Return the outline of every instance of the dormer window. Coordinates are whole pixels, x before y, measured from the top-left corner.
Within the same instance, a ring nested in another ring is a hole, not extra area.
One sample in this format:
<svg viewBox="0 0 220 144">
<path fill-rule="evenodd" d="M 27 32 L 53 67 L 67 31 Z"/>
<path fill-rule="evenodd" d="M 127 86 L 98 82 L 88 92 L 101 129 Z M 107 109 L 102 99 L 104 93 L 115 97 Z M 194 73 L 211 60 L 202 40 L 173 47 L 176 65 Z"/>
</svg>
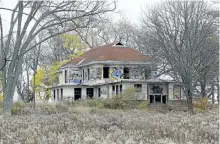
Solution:
<svg viewBox="0 0 220 144">
<path fill-rule="evenodd" d="M 124 47 L 124 45 L 120 42 L 119 42 L 115 44 L 114 43 L 113 47 Z"/>
</svg>

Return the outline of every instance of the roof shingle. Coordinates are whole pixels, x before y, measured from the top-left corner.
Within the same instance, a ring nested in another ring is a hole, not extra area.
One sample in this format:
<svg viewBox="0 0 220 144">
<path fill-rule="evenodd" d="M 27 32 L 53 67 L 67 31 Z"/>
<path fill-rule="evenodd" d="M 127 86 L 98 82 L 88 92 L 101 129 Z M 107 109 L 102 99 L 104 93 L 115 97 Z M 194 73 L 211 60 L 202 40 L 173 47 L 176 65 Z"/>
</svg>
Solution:
<svg viewBox="0 0 220 144">
<path fill-rule="evenodd" d="M 151 56 L 147 56 L 131 48 L 121 46 L 120 43 L 112 43 L 110 44 L 104 45 L 99 47 L 93 48 L 90 50 L 86 52 L 81 56 L 78 58 L 76 58 L 72 59 L 69 63 L 66 64 L 71 64 L 76 65 L 80 63 L 78 62 L 82 61 L 80 64 L 86 64 L 93 61 L 135 61 L 147 61 L 151 60 Z"/>
</svg>

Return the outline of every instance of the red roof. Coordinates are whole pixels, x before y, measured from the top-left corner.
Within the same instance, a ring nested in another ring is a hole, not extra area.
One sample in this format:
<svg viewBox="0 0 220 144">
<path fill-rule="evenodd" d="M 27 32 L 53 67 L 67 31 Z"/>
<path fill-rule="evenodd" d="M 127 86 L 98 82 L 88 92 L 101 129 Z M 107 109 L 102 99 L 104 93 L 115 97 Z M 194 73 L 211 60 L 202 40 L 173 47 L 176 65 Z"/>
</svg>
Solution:
<svg viewBox="0 0 220 144">
<path fill-rule="evenodd" d="M 74 58 L 68 63 L 64 65 L 71 64 L 76 65 L 81 61 L 80 65 L 81 64 L 85 64 L 94 61 L 135 61 L 147 61 L 151 60 L 151 57 L 145 55 L 131 48 L 125 47 L 119 42 L 115 43 L 113 43 L 109 44 L 94 48 L 86 52 L 81 56 L 78 58 Z"/>
</svg>

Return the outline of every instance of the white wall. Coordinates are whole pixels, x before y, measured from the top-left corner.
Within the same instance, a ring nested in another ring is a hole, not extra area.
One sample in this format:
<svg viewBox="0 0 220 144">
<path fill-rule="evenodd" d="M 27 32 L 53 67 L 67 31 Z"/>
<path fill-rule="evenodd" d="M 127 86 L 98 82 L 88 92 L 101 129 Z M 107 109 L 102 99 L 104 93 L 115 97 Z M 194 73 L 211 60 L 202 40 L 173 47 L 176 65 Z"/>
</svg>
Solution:
<svg viewBox="0 0 220 144">
<path fill-rule="evenodd" d="M 169 83 L 168 86 L 168 100 L 172 100 L 174 97 L 173 89 L 174 87 L 174 83 Z"/>
<path fill-rule="evenodd" d="M 147 83 L 130 83 L 126 82 L 128 83 L 123 83 L 123 90 L 127 89 L 128 88 L 134 88 L 134 84 L 142 84 L 142 92 L 141 93 L 137 93 L 137 97 L 141 100 L 147 100 Z"/>
<path fill-rule="evenodd" d="M 118 85 L 118 91 L 120 95 L 120 85 L 122 85 L 122 92 L 126 89 L 130 88 L 134 88 L 134 84 L 136 84 L 136 83 L 132 83 L 126 82 L 128 83 L 123 82 L 123 83 L 110 84 L 97 87 L 97 89 L 95 90 L 97 93 L 97 97 L 98 95 L 98 88 L 101 88 L 101 98 L 112 98 L 115 94 L 116 96 L 116 85 Z M 140 93 L 136 93 L 137 97 L 139 97 L 140 100 L 147 100 L 147 83 L 137 83 L 138 84 L 142 84 L 142 92 Z M 113 93 L 112 88 L 113 84 L 115 86 L 115 90 Z"/>
<path fill-rule="evenodd" d="M 59 82 L 57 83 L 61 84 L 65 83 L 64 76 L 64 71 L 63 69 L 60 73 L 59 71 Z"/>
</svg>

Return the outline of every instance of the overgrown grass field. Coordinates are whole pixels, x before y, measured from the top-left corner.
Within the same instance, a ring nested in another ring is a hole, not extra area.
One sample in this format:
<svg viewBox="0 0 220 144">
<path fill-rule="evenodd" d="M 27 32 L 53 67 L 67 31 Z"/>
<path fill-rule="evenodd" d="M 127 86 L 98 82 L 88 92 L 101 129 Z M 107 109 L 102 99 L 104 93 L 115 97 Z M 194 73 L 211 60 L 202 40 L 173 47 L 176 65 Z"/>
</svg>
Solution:
<svg viewBox="0 0 220 144">
<path fill-rule="evenodd" d="M 106 105 L 102 100 L 89 100 L 85 101 L 80 101 L 73 104 L 62 103 L 56 104 L 51 104 L 45 103 L 37 104 L 34 110 L 31 105 L 27 105 L 20 103 L 15 103 L 12 110 L 13 114 L 11 117 L 6 117 L 0 116 L 0 143 L 3 144 L 60 144 L 135 144 L 204 144 L 217 144 L 219 136 L 219 121 L 218 109 L 214 109 L 204 112 L 200 112 L 192 116 L 191 116 L 186 112 L 174 112 L 160 113 L 156 111 L 150 110 L 142 103 L 137 104 L 135 108 L 106 108 L 110 102 Z"/>
</svg>

